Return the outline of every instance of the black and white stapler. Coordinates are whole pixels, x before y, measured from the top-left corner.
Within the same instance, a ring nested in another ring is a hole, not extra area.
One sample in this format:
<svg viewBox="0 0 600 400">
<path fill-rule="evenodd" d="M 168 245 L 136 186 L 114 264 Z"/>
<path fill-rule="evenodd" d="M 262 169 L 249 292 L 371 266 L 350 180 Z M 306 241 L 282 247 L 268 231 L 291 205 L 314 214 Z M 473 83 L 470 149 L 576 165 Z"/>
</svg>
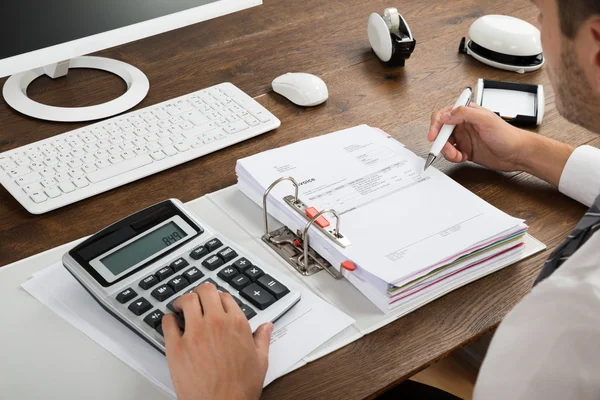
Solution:
<svg viewBox="0 0 600 400">
<path fill-rule="evenodd" d="M 396 8 L 385 8 L 382 15 L 375 13 L 371 14 L 368 21 L 368 36 L 371 47 L 380 60 L 390 65 L 401 66 L 405 66 L 405 60 L 409 58 L 415 48 L 416 42 L 406 21 Z"/>
</svg>

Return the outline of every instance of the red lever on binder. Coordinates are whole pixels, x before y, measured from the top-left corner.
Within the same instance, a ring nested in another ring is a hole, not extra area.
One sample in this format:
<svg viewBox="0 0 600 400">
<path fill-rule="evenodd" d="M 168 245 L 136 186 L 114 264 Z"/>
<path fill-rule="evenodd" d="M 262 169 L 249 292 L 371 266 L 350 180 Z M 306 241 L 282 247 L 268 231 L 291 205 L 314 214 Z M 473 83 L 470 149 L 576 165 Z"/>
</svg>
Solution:
<svg viewBox="0 0 600 400">
<path fill-rule="evenodd" d="M 322 228 L 327 228 L 330 224 L 330 222 L 323 216 L 319 216 L 315 221 L 316 224 Z M 313 207 L 308 207 L 310 208 L 306 208 L 306 215 L 310 218 L 312 219 L 317 213 L 318 215 L 318 211 L 317 209 Z"/>
</svg>

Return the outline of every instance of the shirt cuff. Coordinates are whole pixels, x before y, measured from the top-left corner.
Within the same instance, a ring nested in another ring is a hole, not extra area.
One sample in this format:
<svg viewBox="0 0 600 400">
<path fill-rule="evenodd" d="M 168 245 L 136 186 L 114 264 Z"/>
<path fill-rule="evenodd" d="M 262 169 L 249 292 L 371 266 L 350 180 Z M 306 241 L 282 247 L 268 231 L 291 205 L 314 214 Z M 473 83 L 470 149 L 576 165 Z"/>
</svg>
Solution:
<svg viewBox="0 0 600 400">
<path fill-rule="evenodd" d="M 560 177 L 559 187 L 559 191 L 587 206 L 591 206 L 600 193 L 600 149 L 587 145 L 577 147 L 568 160 Z"/>
</svg>

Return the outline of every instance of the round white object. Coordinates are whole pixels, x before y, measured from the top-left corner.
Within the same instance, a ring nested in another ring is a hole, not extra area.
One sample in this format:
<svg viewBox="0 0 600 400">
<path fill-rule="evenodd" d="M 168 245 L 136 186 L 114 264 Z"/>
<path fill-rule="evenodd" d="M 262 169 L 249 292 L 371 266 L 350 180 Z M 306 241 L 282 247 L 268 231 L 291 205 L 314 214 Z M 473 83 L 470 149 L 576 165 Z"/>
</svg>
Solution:
<svg viewBox="0 0 600 400">
<path fill-rule="evenodd" d="M 372 13 L 369 18 L 368 23 L 368 36 L 370 44 L 377 57 L 384 62 L 388 62 L 392 57 L 393 51 L 392 40 L 389 27 L 381 16 L 376 13 Z"/>
<path fill-rule="evenodd" d="M 486 15 L 476 20 L 471 26 L 469 30 L 469 36 L 472 41 L 488 50 L 503 54 L 514 56 L 534 56 L 542 53 L 542 49 L 540 35 L 540 31 L 530 23 L 514 17 L 501 15 Z"/>
<path fill-rule="evenodd" d="M 69 68 L 86 68 L 103 70 L 113 73 L 124 80 L 128 89 L 122 96 L 103 104 L 85 107 L 64 108 L 41 104 L 27 98 L 27 88 L 32 81 L 45 74 L 44 68 L 37 68 L 33 70 L 13 75 L 7 80 L 3 88 L 3 95 L 6 102 L 14 109 L 26 115 L 43 120 L 63 122 L 72 122 L 96 120 L 116 115 L 128 110 L 141 102 L 149 91 L 149 81 L 145 74 L 137 68 L 129 64 L 109 58 L 85 56 L 75 58 L 70 60 Z"/>
</svg>

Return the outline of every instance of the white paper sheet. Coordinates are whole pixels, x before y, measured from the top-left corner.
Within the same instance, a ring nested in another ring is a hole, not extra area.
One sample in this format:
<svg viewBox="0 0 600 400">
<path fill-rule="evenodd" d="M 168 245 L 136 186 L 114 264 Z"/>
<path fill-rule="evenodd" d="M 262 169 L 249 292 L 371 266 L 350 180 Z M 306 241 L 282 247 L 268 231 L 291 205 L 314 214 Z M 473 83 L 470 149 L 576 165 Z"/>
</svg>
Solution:
<svg viewBox="0 0 600 400">
<path fill-rule="evenodd" d="M 59 262 L 40 271 L 22 285 L 29 293 L 78 329 L 151 381 L 171 395 L 175 395 L 165 357 L 117 320 L 104 311 Z M 352 324 L 354 320 L 321 299 L 306 289 L 302 294 L 302 298 L 300 302 L 276 322 L 271 341 L 269 368 L 265 382 L 265 386 L 297 366 L 308 354 Z"/>
<path fill-rule="evenodd" d="M 482 106 L 494 112 L 498 112 L 503 117 L 510 117 L 514 118 L 518 115 L 531 116 L 536 116 L 536 94 L 521 91 L 498 89 L 487 89 L 484 89 L 482 99 Z"/>
</svg>

